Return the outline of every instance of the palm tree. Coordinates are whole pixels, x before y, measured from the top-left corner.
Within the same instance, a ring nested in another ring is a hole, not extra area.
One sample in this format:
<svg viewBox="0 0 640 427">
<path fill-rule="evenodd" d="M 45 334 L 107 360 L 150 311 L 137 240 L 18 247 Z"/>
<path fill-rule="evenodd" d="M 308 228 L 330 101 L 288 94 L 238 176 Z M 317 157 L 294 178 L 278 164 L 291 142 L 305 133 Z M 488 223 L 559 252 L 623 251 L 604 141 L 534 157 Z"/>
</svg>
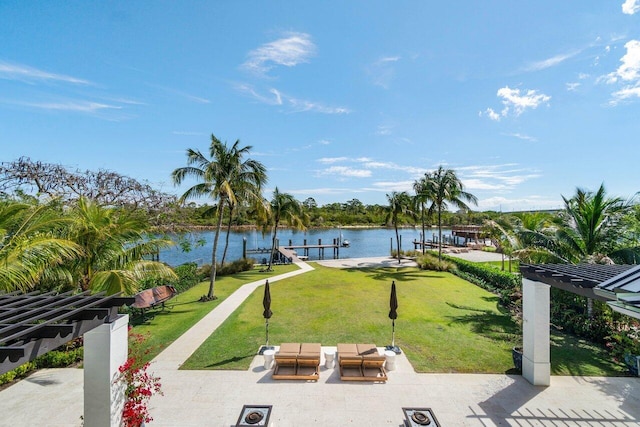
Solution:
<svg viewBox="0 0 640 427">
<path fill-rule="evenodd" d="M 272 271 L 272 264 L 275 252 L 278 228 L 282 220 L 287 222 L 289 226 L 302 230 L 306 229 L 306 225 L 308 222 L 308 216 L 304 211 L 302 204 L 295 199 L 292 195 L 285 193 L 281 193 L 277 187 L 276 187 L 273 193 L 273 197 L 270 203 L 270 222 L 273 228 L 272 243 L 271 251 L 267 271 Z"/>
<path fill-rule="evenodd" d="M 198 150 L 187 149 L 187 162 L 188 166 L 175 169 L 172 173 L 173 184 L 179 185 L 187 178 L 194 178 L 199 182 L 188 189 L 179 199 L 183 202 L 191 198 L 211 197 L 216 204 L 216 212 L 217 222 L 212 251 L 210 282 L 208 294 L 202 297 L 202 301 L 215 299 L 214 290 L 217 267 L 217 248 L 225 207 L 237 204 L 236 190 L 240 182 L 258 198 L 266 179 L 266 169 L 262 163 L 251 159 L 243 160 L 244 156 L 251 150 L 252 146 L 239 147 L 240 142 L 238 139 L 230 148 L 212 135 L 208 158 Z"/>
<path fill-rule="evenodd" d="M 421 216 L 422 234 L 422 252 L 424 256 L 426 249 L 425 240 L 426 242 L 426 234 L 425 219 L 427 211 L 426 204 L 432 200 L 432 196 L 427 191 L 426 176 L 420 179 L 415 181 L 413 185 L 413 188 L 416 194 L 414 200 L 417 206 L 416 207 L 419 212 Z"/>
<path fill-rule="evenodd" d="M 393 223 L 395 230 L 397 246 L 397 253 L 398 263 L 401 263 L 401 253 L 398 228 L 399 216 L 405 214 L 413 215 L 411 208 L 411 197 L 405 192 L 399 192 L 401 193 L 395 192 L 386 195 L 389 205 L 385 221 L 387 224 L 390 220 Z"/>
<path fill-rule="evenodd" d="M 0 204 L 0 290 L 5 292 L 20 291 L 27 291 L 35 289 L 43 278 L 50 277 L 53 269 L 80 256 L 82 250 L 78 245 L 62 236 L 62 232 L 69 224 L 68 218 L 63 217 L 59 211 L 52 208 L 51 203 L 36 206 L 10 201 L 5 201 Z M 71 281 L 67 276 L 67 284 Z"/>
<path fill-rule="evenodd" d="M 441 165 L 435 172 L 425 174 L 425 181 L 426 193 L 430 195 L 432 199 L 432 203 L 429 209 L 430 214 L 437 210 L 438 236 L 439 234 L 438 245 L 438 249 L 439 260 L 441 260 L 442 250 L 442 224 L 441 217 L 442 211 L 446 209 L 449 203 L 460 209 L 470 209 L 465 202 L 465 200 L 477 206 L 477 198 L 473 195 L 465 191 L 462 183 L 453 170 L 444 168 Z"/>
<path fill-rule="evenodd" d="M 82 290 L 105 291 L 108 295 L 120 292 L 131 295 L 138 291 L 138 282 L 149 275 L 170 279 L 177 277 L 171 268 L 160 262 L 146 260 L 145 256 L 156 253 L 162 248 L 172 245 L 172 241 L 146 236 L 147 224 L 140 218 L 125 210 L 121 210 L 105 208 L 96 202 L 83 197 L 79 199 L 71 212 L 73 223 L 69 230 L 69 238 L 82 248 L 82 255 L 66 266 Z"/>
<path fill-rule="evenodd" d="M 556 240 L 561 251 L 560 255 L 570 263 L 585 262 L 596 263 L 604 257 L 617 257 L 630 250 L 619 246 L 619 235 L 624 234 L 620 228 L 623 215 L 629 211 L 630 205 L 620 198 L 607 198 L 605 189 L 602 183 L 596 193 L 577 188 L 575 195 L 569 199 L 563 197 L 566 209 L 561 214 L 556 235 Z"/>
</svg>

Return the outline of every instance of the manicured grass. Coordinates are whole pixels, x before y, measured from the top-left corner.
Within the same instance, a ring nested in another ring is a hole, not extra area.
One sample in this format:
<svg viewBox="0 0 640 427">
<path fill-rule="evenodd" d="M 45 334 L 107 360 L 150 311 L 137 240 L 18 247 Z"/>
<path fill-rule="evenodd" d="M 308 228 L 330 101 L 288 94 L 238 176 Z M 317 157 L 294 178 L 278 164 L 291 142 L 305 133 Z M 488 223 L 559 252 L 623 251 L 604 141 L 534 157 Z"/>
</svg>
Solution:
<svg viewBox="0 0 640 427">
<path fill-rule="evenodd" d="M 606 349 L 579 338 L 558 332 L 552 332 L 551 337 L 551 369 L 553 375 L 584 376 L 623 376 L 627 375 L 626 369 L 623 365 L 614 362 Z"/>
<path fill-rule="evenodd" d="M 380 347 L 391 342 L 391 321 L 388 317 L 391 280 L 396 280 L 399 302 L 399 317 L 396 323 L 396 342 L 406 353 L 418 372 L 504 372 L 512 366 L 511 349 L 517 340 L 518 329 L 508 315 L 497 309 L 497 297 L 448 273 L 427 272 L 416 269 L 393 269 L 341 270 L 317 266 L 315 271 L 275 283 L 271 287 L 273 317 L 270 321 L 270 343 L 293 342 L 320 342 L 324 345 L 335 345 L 339 342 L 374 343 Z M 265 327 L 262 315 L 262 288 L 258 288 L 245 302 L 203 345 L 183 366 L 184 369 L 247 369 L 253 356 L 265 338 Z"/>
<path fill-rule="evenodd" d="M 293 265 L 276 265 L 273 272 L 268 273 L 260 272 L 258 268 L 231 276 L 217 277 L 214 292 L 218 299 L 208 302 L 198 302 L 199 298 L 207 293 L 209 288 L 209 281 L 203 282 L 178 295 L 167 303 L 167 309 L 163 310 L 155 309 L 145 315 L 145 322 L 141 324 L 141 317 L 137 315 L 131 317 L 130 322 L 133 326 L 133 332 L 149 336 L 144 345 L 150 350 L 146 357 L 149 361 L 153 358 L 217 306 L 242 285 L 292 271 L 299 267 Z"/>
</svg>

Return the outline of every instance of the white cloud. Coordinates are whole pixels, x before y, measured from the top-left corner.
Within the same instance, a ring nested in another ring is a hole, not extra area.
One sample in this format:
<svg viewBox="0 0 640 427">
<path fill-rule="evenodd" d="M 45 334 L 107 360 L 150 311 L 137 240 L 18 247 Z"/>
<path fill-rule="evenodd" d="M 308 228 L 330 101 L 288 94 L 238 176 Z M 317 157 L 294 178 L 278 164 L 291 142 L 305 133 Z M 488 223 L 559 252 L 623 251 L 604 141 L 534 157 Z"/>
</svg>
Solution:
<svg viewBox="0 0 640 427">
<path fill-rule="evenodd" d="M 557 65 L 577 55 L 581 51 L 576 51 L 564 54 L 560 54 L 544 60 L 535 62 L 526 67 L 526 71 L 537 71 L 552 67 Z"/>
<path fill-rule="evenodd" d="M 121 109 L 122 107 L 94 102 L 84 101 L 71 101 L 67 102 L 34 103 L 22 103 L 21 105 L 43 109 L 47 110 L 80 112 L 93 113 L 103 110 L 116 109 Z"/>
<path fill-rule="evenodd" d="M 532 142 L 536 142 L 538 140 L 534 137 L 518 133 L 506 133 L 505 135 Z"/>
<path fill-rule="evenodd" d="M 326 164 L 331 164 L 335 163 L 348 161 L 348 158 L 346 157 L 334 157 L 330 158 L 326 157 L 325 158 L 321 158 L 317 160 L 318 162 Z"/>
<path fill-rule="evenodd" d="M 375 134 L 378 135 L 382 136 L 389 135 L 392 133 L 393 126 L 387 125 L 379 125 L 376 130 Z"/>
<path fill-rule="evenodd" d="M 618 69 L 613 72 L 599 78 L 598 81 L 604 81 L 608 84 L 620 84 L 625 85 L 612 93 L 611 105 L 615 105 L 624 100 L 635 97 L 639 97 L 640 89 L 640 41 L 636 40 L 630 40 L 625 44 L 626 52 L 624 56 L 619 60 L 623 63 Z"/>
<path fill-rule="evenodd" d="M 276 65 L 291 67 L 307 62 L 315 54 L 316 48 L 309 34 L 296 32 L 290 32 L 285 37 L 263 45 L 256 49 L 249 52 L 247 61 L 241 67 L 260 75 L 264 75 Z"/>
<path fill-rule="evenodd" d="M 625 14 L 632 15 L 640 11 L 640 0 L 625 0 L 625 1 L 622 5 L 622 12 Z"/>
<path fill-rule="evenodd" d="M 50 81 L 68 83 L 86 85 L 91 84 L 89 81 L 65 75 L 52 73 L 34 68 L 24 65 L 17 64 L 0 61 L 0 78 L 10 80 L 16 80 L 29 82 L 36 81 Z"/>
<path fill-rule="evenodd" d="M 510 191 L 520 184 L 540 176 L 537 172 L 530 170 L 518 168 L 516 164 L 502 164 L 498 165 L 468 166 L 456 168 L 460 173 L 460 178 L 465 186 L 469 190 L 491 190 Z"/>
<path fill-rule="evenodd" d="M 559 199 L 550 199 L 538 196 L 532 196 L 521 198 L 510 199 L 502 196 L 497 196 L 478 200 L 478 210 L 491 210 L 505 212 L 509 212 L 527 210 L 536 210 L 559 209 L 562 205 L 562 201 Z"/>
<path fill-rule="evenodd" d="M 413 190 L 413 185 L 414 181 L 380 181 L 373 184 L 374 188 L 378 191 L 388 193 L 394 191 L 400 192 L 405 191 L 411 193 Z"/>
<path fill-rule="evenodd" d="M 270 105 L 286 107 L 290 112 L 316 112 L 326 114 L 348 114 L 352 112 L 349 108 L 341 106 L 328 106 L 322 103 L 294 98 L 274 88 L 267 89 L 268 94 L 259 93 L 251 84 L 240 83 L 235 85 L 236 90 L 248 95 L 262 103 Z"/>
<path fill-rule="evenodd" d="M 615 105 L 618 102 L 624 100 L 635 97 L 640 99 L 640 86 L 633 87 L 626 87 L 620 90 L 613 93 L 614 100 L 611 102 Z"/>
<path fill-rule="evenodd" d="M 501 117 L 500 114 L 496 113 L 492 108 L 487 108 L 485 112 L 486 115 L 492 120 L 496 121 L 500 121 Z"/>
<path fill-rule="evenodd" d="M 579 86 L 581 86 L 581 83 L 575 82 L 565 83 L 568 92 L 569 91 L 576 91 Z"/>
<path fill-rule="evenodd" d="M 544 103 L 548 103 L 551 98 L 550 96 L 540 93 L 535 90 L 526 90 L 522 95 L 520 89 L 512 89 L 507 86 L 498 90 L 497 95 L 498 97 L 502 98 L 502 101 L 505 106 L 501 115 L 506 116 L 512 108 L 517 116 L 521 115 L 525 110 L 530 108 L 534 109 Z"/>
<path fill-rule="evenodd" d="M 369 66 L 367 70 L 374 85 L 379 86 L 385 89 L 388 89 L 391 82 L 395 76 L 395 71 L 393 64 L 400 60 L 400 56 L 394 56 L 390 57 L 382 57 Z"/>
<path fill-rule="evenodd" d="M 640 41 L 636 40 L 631 40 L 624 45 L 628 52 L 621 58 L 622 65 L 615 71 L 607 75 L 607 83 L 615 83 L 620 79 L 627 82 L 630 81 L 636 81 L 640 79 Z"/>
<path fill-rule="evenodd" d="M 512 115 L 517 117 L 523 113 L 526 109 L 536 109 L 540 104 L 548 103 L 551 97 L 535 90 L 526 90 L 521 93 L 520 89 L 512 89 L 506 86 L 497 90 L 497 96 L 502 99 L 504 107 L 499 113 L 488 107 L 484 114 L 488 116 L 491 120 L 498 121 L 505 117 Z"/>
<path fill-rule="evenodd" d="M 346 107 L 333 107 L 324 105 L 324 104 L 312 101 L 304 100 L 289 97 L 286 99 L 293 112 L 316 112 L 326 114 L 347 114 L 352 113 L 350 109 Z"/>
<path fill-rule="evenodd" d="M 369 177 L 373 174 L 370 170 L 358 169 L 351 168 L 344 166 L 334 166 L 320 171 L 320 175 L 334 175 L 346 177 L 365 178 Z"/>
</svg>

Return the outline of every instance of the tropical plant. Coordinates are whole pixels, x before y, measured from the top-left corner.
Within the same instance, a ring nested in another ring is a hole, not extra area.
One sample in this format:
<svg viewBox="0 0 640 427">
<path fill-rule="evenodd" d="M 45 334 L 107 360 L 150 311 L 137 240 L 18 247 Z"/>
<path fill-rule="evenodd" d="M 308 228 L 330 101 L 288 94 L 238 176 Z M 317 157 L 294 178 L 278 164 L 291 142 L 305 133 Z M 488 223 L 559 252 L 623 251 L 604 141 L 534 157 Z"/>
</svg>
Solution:
<svg viewBox="0 0 640 427">
<path fill-rule="evenodd" d="M 271 252 L 268 263 L 267 271 L 272 271 L 272 264 L 275 253 L 278 227 L 283 220 L 290 226 L 300 230 L 304 230 L 309 219 L 303 208 L 301 203 L 296 200 L 292 195 L 285 193 L 281 193 L 276 186 L 270 204 L 270 214 L 268 224 L 272 225 L 272 243 Z"/>
<path fill-rule="evenodd" d="M 469 208 L 465 201 L 472 203 L 477 206 L 477 198 L 472 194 L 465 191 L 463 184 L 454 171 L 450 169 L 444 169 L 442 165 L 437 170 L 433 172 L 425 174 L 424 187 L 424 192 L 430 196 L 432 202 L 429 208 L 429 213 L 437 212 L 438 236 L 438 256 L 441 261 L 442 257 L 442 213 L 447 207 L 450 204 L 460 209 L 468 210 Z"/>
<path fill-rule="evenodd" d="M 389 205 L 385 221 L 387 223 L 391 221 L 395 229 L 397 248 L 397 253 L 398 263 L 401 263 L 401 252 L 398 228 L 399 217 L 402 215 L 408 215 L 413 216 L 413 211 L 411 210 L 412 204 L 412 198 L 405 192 L 394 192 L 386 195 Z"/>
<path fill-rule="evenodd" d="M 63 237 L 62 233 L 65 228 L 69 226 L 69 219 L 64 217 L 59 210 L 52 207 L 53 202 L 41 205 L 31 205 L 7 200 L 0 203 L 0 290 L 7 292 L 34 290 L 43 278 L 51 277 L 53 268 L 78 257 L 82 253 L 82 249 L 75 243 Z M 70 284 L 71 280 L 68 275 L 65 280 Z"/>
<path fill-rule="evenodd" d="M 413 188 L 416 194 L 414 198 L 415 205 L 415 211 L 420 213 L 422 229 L 422 254 L 424 255 L 426 251 L 426 247 L 425 243 L 426 239 L 426 218 L 428 211 L 425 206 L 432 200 L 432 195 L 428 193 L 428 189 L 426 181 L 426 177 L 422 177 L 421 179 L 414 181 Z"/>
<path fill-rule="evenodd" d="M 145 335 L 133 332 L 129 329 L 129 348 L 128 357 L 124 364 L 118 368 L 118 374 L 113 384 L 123 387 L 125 397 L 122 415 L 122 425 L 125 427 L 139 427 L 153 420 L 149 412 L 148 403 L 153 394 L 163 394 L 161 388 L 160 378 L 149 372 L 150 362 L 145 362 L 146 356 L 152 349 L 144 346 L 144 342 L 148 339 L 148 335 Z"/>
<path fill-rule="evenodd" d="M 147 226 L 144 220 L 127 210 L 106 208 L 94 201 L 84 198 L 80 198 L 70 214 L 73 222 L 68 231 L 68 238 L 76 243 L 82 250 L 82 254 L 72 263 L 68 263 L 65 267 L 82 290 L 105 291 L 108 295 L 120 292 L 131 295 L 137 292 L 139 283 L 150 275 L 170 279 L 177 277 L 171 268 L 161 262 L 146 260 L 145 256 L 157 253 L 159 249 L 174 244 L 169 240 L 156 238 L 146 234 Z"/>
<path fill-rule="evenodd" d="M 225 207 L 238 203 L 236 191 L 241 184 L 245 190 L 253 193 L 256 198 L 260 195 L 262 186 L 266 181 L 266 169 L 262 163 L 251 159 L 242 160 L 244 156 L 251 150 L 252 146 L 239 147 L 240 141 L 238 140 L 230 147 L 223 143 L 212 134 L 208 158 L 198 150 L 187 149 L 187 162 L 188 166 L 175 169 L 172 173 L 173 184 L 179 185 L 187 178 L 194 178 L 199 182 L 186 190 L 179 200 L 183 202 L 192 198 L 211 197 L 216 204 L 216 228 L 213 245 L 209 291 L 201 300 L 206 301 L 215 299 L 214 290 L 216 276 L 218 243 Z"/>
</svg>

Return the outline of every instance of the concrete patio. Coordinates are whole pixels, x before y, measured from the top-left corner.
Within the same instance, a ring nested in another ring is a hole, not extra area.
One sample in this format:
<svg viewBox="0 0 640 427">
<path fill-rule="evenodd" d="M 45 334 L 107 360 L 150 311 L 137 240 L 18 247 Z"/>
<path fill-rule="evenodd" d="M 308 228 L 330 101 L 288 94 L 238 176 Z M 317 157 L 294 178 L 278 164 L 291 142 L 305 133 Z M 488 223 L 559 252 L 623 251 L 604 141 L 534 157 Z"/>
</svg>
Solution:
<svg viewBox="0 0 640 427">
<path fill-rule="evenodd" d="M 640 378 L 552 377 L 550 387 L 534 387 L 519 375 L 441 374 L 417 374 L 403 353 L 396 358 L 396 368 L 388 373 L 389 380 L 385 383 L 348 382 L 340 380 L 338 367 L 325 368 L 322 360 L 319 382 L 272 380 L 270 369 L 265 369 L 263 356 L 255 356 L 248 371 L 183 371 L 178 368 L 246 297 L 263 281 L 245 284 L 153 360 L 151 371 L 161 378 L 163 394 L 152 397 L 150 411 L 154 419 L 150 426 L 216 426 L 227 427 L 236 425 L 243 405 L 272 405 L 270 425 L 274 427 L 307 426 L 403 426 L 403 407 L 431 408 L 442 426 L 640 426 Z M 83 369 L 48 369 L 39 371 L 0 392 L 0 426 L 80 426 L 83 409 Z M 335 260 L 334 267 L 370 266 L 377 263 L 384 265 L 394 261 L 387 257 L 381 260 L 373 259 Z M 271 282 L 310 270 L 312 264 L 300 263 L 300 270 L 271 278 Z M 322 350 L 335 350 L 334 346 Z"/>
<path fill-rule="evenodd" d="M 640 426 L 640 378 L 552 377 L 551 387 L 534 387 L 518 375 L 420 374 L 416 374 L 404 356 L 399 356 L 387 383 L 340 382 L 337 368 L 326 369 L 323 363 L 319 382 L 273 381 L 271 371 L 264 368 L 262 356 L 256 356 L 248 371 L 206 371 L 154 370 L 162 379 L 164 396 L 155 396 L 151 401 L 152 426 L 234 426 L 244 404 L 273 405 L 270 425 L 274 427 L 327 426 L 403 426 L 403 407 L 430 407 L 442 426 Z M 83 405 L 83 373 L 81 369 L 52 369 L 41 371 L 0 392 L 0 426 L 79 426 Z"/>
</svg>

